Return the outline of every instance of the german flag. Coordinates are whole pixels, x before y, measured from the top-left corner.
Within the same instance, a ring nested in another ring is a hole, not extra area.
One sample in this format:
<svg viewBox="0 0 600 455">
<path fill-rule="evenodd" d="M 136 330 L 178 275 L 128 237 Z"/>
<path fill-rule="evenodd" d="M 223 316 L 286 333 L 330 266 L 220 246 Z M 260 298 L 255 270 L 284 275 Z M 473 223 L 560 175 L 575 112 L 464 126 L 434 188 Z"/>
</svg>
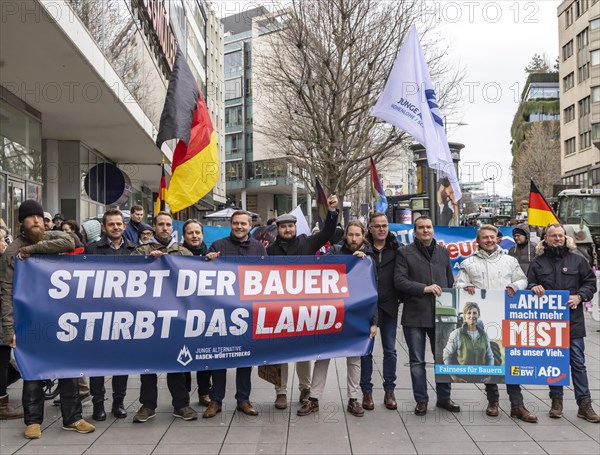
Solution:
<svg viewBox="0 0 600 455">
<path fill-rule="evenodd" d="M 316 191 L 316 201 L 317 215 L 319 223 L 320 229 L 323 229 L 327 215 L 328 209 L 328 202 L 327 197 L 320 182 L 318 178 L 316 178 L 316 183 L 315 187 Z"/>
<path fill-rule="evenodd" d="M 218 152 L 215 133 L 209 115 L 208 110 L 191 71 L 182 53 L 178 48 L 162 114 L 156 143 L 159 148 L 166 139 L 179 139 L 173 155 L 171 179 L 166 196 L 166 201 L 173 212 L 178 212 L 194 204 L 212 190 L 219 177 Z"/>
<path fill-rule="evenodd" d="M 549 224 L 554 223 L 558 223 L 559 221 L 555 213 L 532 180 L 531 181 L 528 211 L 528 224 L 535 226 L 545 227 Z"/>
<path fill-rule="evenodd" d="M 167 190 L 166 183 L 166 179 L 164 165 L 164 158 L 161 165 L 162 173 L 156 202 L 155 206 L 154 217 L 161 211 L 165 211 L 165 204 L 166 188 Z"/>
</svg>

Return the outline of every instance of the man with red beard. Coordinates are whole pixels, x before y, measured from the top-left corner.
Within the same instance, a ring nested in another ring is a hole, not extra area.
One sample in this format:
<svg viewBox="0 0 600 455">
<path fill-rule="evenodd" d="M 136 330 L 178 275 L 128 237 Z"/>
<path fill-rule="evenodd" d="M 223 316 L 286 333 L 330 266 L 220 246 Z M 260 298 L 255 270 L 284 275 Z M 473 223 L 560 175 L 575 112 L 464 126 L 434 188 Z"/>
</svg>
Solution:
<svg viewBox="0 0 600 455">
<path fill-rule="evenodd" d="M 34 200 L 27 200 L 20 205 L 18 219 L 21 224 L 20 235 L 7 248 L 0 263 L 1 310 L 2 318 L 3 342 L 16 348 L 16 341 L 14 333 L 13 308 L 13 282 L 15 261 L 24 259 L 33 254 L 53 254 L 66 253 L 73 250 L 76 244 L 70 235 L 61 231 L 45 231 L 44 222 L 44 213 L 41 205 Z M 59 387 L 61 398 L 61 410 L 63 421 L 63 429 L 84 433 L 92 433 L 96 428 L 82 418 L 82 407 L 79 398 L 77 378 L 68 379 L 59 379 Z M 23 384 L 23 399 L 24 421 L 27 426 L 24 435 L 28 439 L 37 439 L 41 437 L 41 426 L 44 414 L 44 402 L 43 381 L 38 380 L 30 381 L 25 380 Z"/>
</svg>

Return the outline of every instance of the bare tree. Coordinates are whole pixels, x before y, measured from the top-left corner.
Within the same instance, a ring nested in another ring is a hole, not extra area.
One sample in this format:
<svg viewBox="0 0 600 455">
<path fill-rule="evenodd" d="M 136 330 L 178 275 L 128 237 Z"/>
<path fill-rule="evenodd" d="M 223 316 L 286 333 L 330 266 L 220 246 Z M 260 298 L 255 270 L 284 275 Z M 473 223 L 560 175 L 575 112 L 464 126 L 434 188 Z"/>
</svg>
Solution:
<svg viewBox="0 0 600 455">
<path fill-rule="evenodd" d="M 560 131 L 559 122 L 553 121 L 531 123 L 525 135 L 525 139 L 513 163 L 513 199 L 517 203 L 528 197 L 530 186 L 530 180 L 533 179 L 544 196 L 551 196 L 554 184 L 559 183 L 561 178 L 560 163 L 560 146 L 559 137 Z"/>
<path fill-rule="evenodd" d="M 417 25 L 422 34 L 432 40 L 423 42 L 433 80 L 442 83 L 435 87 L 441 105 L 447 114 L 457 107 L 458 100 L 451 95 L 462 77 L 461 71 L 451 67 L 446 60 L 446 48 L 439 47 L 439 37 L 432 37 L 433 26 L 423 21 L 423 2 L 416 0 L 332 0 L 325 2 L 314 0 L 292 0 L 290 9 L 258 24 L 259 31 L 271 31 L 259 38 L 266 44 L 253 47 L 253 78 L 262 93 L 255 93 L 255 133 L 265 137 L 264 146 L 270 148 L 272 157 L 285 157 L 295 168 L 306 171 L 300 177 L 309 176 L 305 183 L 311 188 L 314 176 L 319 177 L 330 192 L 336 190 L 341 198 L 353 186 L 362 184 L 368 172 L 368 159 L 371 155 L 378 163 L 397 155 L 400 148 L 410 140 L 406 134 L 371 116 L 370 112 L 383 88 L 403 40 L 412 25 Z"/>
</svg>

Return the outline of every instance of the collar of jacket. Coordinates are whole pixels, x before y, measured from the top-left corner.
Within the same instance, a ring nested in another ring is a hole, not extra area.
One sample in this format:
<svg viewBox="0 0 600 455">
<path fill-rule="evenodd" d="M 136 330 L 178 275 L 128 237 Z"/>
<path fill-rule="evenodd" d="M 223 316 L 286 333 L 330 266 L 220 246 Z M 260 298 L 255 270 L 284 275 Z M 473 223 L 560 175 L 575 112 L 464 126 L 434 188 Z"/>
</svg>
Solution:
<svg viewBox="0 0 600 455">
<path fill-rule="evenodd" d="M 397 249 L 400 247 L 400 243 L 398 241 L 396 236 L 390 232 L 389 231 L 385 241 L 384 249 L 386 248 Z M 372 246 L 375 249 L 372 235 L 370 231 L 366 234 L 366 238 Z"/>
<path fill-rule="evenodd" d="M 97 241 L 97 245 L 101 247 L 106 246 L 110 246 L 110 241 L 106 235 L 107 234 L 103 234 L 99 240 Z M 134 248 L 137 246 L 133 244 L 127 239 L 128 238 L 123 237 L 122 238 L 122 242 L 121 248 Z"/>
<path fill-rule="evenodd" d="M 242 246 L 246 246 L 250 244 L 250 235 L 244 240 L 242 241 L 237 238 L 231 233 L 230 234 L 230 240 L 234 243 Z"/>
<path fill-rule="evenodd" d="M 490 253 L 489 253 L 478 247 L 474 255 L 484 260 L 488 260 L 495 259 L 504 254 L 504 250 L 499 246 L 497 245 L 495 250 Z"/>
</svg>

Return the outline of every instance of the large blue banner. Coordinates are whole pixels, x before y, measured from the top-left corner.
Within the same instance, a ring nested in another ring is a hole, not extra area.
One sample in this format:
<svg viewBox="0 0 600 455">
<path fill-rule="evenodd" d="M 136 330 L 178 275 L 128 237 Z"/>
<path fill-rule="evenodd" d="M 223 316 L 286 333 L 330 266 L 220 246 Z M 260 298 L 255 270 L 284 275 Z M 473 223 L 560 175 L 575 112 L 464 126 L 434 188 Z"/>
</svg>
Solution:
<svg viewBox="0 0 600 455">
<path fill-rule="evenodd" d="M 374 270 L 370 260 L 361 260 L 353 256 L 317 257 L 230 257 L 209 261 L 196 257 L 164 256 L 158 259 L 146 257 L 68 256 L 56 257 L 35 256 L 17 263 L 15 272 L 14 309 L 17 346 L 15 353 L 22 376 L 29 380 L 51 378 L 207 370 L 317 359 L 362 355 L 368 352 L 370 320 L 375 310 L 377 298 Z"/>
</svg>

